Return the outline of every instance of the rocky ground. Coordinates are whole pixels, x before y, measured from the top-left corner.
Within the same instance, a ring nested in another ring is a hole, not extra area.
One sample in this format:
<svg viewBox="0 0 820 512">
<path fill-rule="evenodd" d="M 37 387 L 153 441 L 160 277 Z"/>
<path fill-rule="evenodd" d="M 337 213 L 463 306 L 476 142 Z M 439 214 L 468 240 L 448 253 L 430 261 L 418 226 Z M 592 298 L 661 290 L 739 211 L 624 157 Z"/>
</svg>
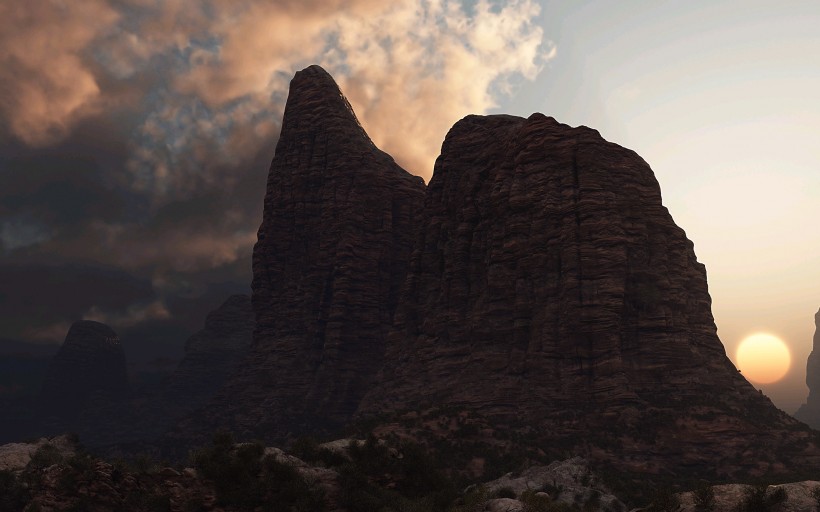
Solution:
<svg viewBox="0 0 820 512">
<path fill-rule="evenodd" d="M 820 510 L 820 481 L 807 481 L 769 485 L 721 484 L 675 494 L 660 488 L 653 488 L 653 500 L 636 503 L 633 497 L 616 496 L 609 483 L 596 474 L 584 458 L 575 457 L 545 465 L 534 465 L 489 481 L 461 487 L 465 481 L 456 475 L 445 475 L 418 445 L 395 443 L 371 437 L 365 440 L 346 439 L 320 444 L 304 438 L 287 451 L 254 443 L 234 443 L 229 434 L 218 434 L 210 445 L 193 452 L 188 465 L 172 467 L 143 457 L 130 461 L 107 461 L 86 454 L 76 440 L 68 436 L 0 446 L 0 511 L 182 511 L 296 511 L 405 512 L 428 511 L 457 512 L 680 511 L 794 512 Z"/>
</svg>

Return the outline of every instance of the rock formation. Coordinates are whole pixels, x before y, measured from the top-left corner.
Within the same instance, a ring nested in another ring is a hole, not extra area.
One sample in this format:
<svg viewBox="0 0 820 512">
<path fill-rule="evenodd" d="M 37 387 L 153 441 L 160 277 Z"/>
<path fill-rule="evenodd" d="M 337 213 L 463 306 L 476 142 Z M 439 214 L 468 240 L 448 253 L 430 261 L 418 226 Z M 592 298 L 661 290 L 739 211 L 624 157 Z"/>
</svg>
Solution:
<svg viewBox="0 0 820 512">
<path fill-rule="evenodd" d="M 693 246 L 662 204 L 659 186 L 649 166 L 634 152 L 606 141 L 593 129 L 568 127 L 538 113 L 527 119 L 510 116 L 467 116 L 449 130 L 428 189 L 372 144 L 330 75 L 313 65 L 294 76 L 267 185 L 263 218 L 253 256 L 253 305 L 256 321 L 252 349 L 236 374 L 208 407 L 179 424 L 167 441 L 176 446 L 198 432 L 200 442 L 216 428 L 225 426 L 241 437 L 276 441 L 344 426 L 354 414 L 381 422 L 382 433 L 446 442 L 461 423 L 465 437 L 542 459 L 552 450 L 573 451 L 624 473 L 754 475 L 820 467 L 819 437 L 777 408 L 743 378 L 726 356 L 712 316 L 704 266 L 697 261 Z M 434 408 L 443 408 L 436 421 L 404 427 L 405 412 L 419 420 Z"/>
<path fill-rule="evenodd" d="M 406 172 L 373 144 L 330 75 L 318 66 L 312 66 L 296 74 L 291 83 L 280 136 L 268 177 L 263 217 L 253 255 L 253 306 L 257 320 L 251 354 L 211 410 L 211 419 L 205 424 L 227 426 L 240 434 L 277 440 L 293 432 L 313 431 L 324 426 L 339 426 L 349 419 L 365 392 L 371 387 L 382 361 L 385 340 L 402 285 L 424 196 L 424 181 Z"/>
<path fill-rule="evenodd" d="M 207 315 L 204 328 L 191 336 L 185 343 L 185 355 L 171 375 L 155 388 L 137 390 L 131 400 L 121 403 L 114 411 L 110 408 L 86 411 L 76 423 L 75 430 L 86 445 L 115 456 L 130 452 L 148 449 L 146 444 L 162 435 L 184 416 L 207 404 L 235 371 L 240 361 L 247 355 L 252 339 L 254 320 L 250 297 L 246 295 L 232 295 L 218 308 Z"/>
<path fill-rule="evenodd" d="M 204 328 L 190 337 L 185 344 L 185 355 L 164 386 L 163 392 L 166 401 L 173 402 L 175 408 L 190 410 L 205 404 L 225 383 L 236 369 L 237 365 L 247 353 L 252 341 L 252 335 L 254 327 L 254 315 L 250 297 L 246 295 L 232 295 L 219 308 L 209 313 L 206 318 Z"/>
<path fill-rule="evenodd" d="M 806 375 L 806 383 L 809 389 L 809 394 L 807 398 L 807 402 L 800 407 L 795 414 L 796 418 L 816 429 L 820 429 L 820 309 L 815 316 L 815 324 L 816 328 L 813 340 L 813 348 L 807 360 Z"/>
<path fill-rule="evenodd" d="M 606 141 L 594 130 L 585 127 L 571 128 L 539 113 L 525 119 L 506 115 L 465 117 L 448 132 L 428 188 L 420 233 L 394 323 L 378 385 L 363 401 L 361 415 L 395 413 L 434 405 L 465 409 L 493 418 L 494 424 L 544 437 L 544 444 L 622 444 L 616 461 L 620 468 L 657 473 L 702 464 L 720 472 L 773 470 L 774 464 L 759 461 L 776 457 L 777 433 L 800 427 L 745 381 L 726 356 L 712 317 L 704 266 L 696 260 L 692 244 L 662 205 L 659 186 L 649 166 L 636 153 Z M 803 447 L 810 434 L 786 436 Z"/>
<path fill-rule="evenodd" d="M 67 429 L 72 431 L 75 421 L 83 411 L 105 404 L 122 402 L 128 398 L 130 392 L 126 370 L 126 363 L 124 351 L 117 334 L 108 326 L 98 322 L 85 320 L 74 323 L 70 328 L 63 344 L 52 360 L 41 392 L 39 407 L 43 427 L 46 432 L 62 433 Z"/>
</svg>

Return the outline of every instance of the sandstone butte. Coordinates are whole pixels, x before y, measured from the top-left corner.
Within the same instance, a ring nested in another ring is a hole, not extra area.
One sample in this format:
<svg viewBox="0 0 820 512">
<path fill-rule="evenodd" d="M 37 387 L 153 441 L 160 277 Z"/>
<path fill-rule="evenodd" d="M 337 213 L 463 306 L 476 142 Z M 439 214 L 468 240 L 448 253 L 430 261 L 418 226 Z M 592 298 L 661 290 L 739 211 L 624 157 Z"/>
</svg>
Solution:
<svg viewBox="0 0 820 512">
<path fill-rule="evenodd" d="M 807 360 L 806 377 L 806 383 L 809 389 L 809 394 L 807 398 L 807 402 L 801 406 L 795 414 L 796 418 L 806 423 L 816 429 L 820 429 L 820 309 L 815 316 L 815 324 L 816 328 L 813 340 L 813 348 Z"/>
<path fill-rule="evenodd" d="M 294 75 L 268 180 L 263 218 L 253 256 L 253 305 L 257 321 L 250 355 L 212 405 L 177 428 L 178 435 L 222 426 L 242 436 L 276 441 L 339 428 L 356 418 L 381 425 L 382 431 L 417 436 L 451 436 L 452 430 L 422 434 L 401 426 L 404 418 L 438 408 L 448 421 L 468 417 L 492 431 L 543 454 L 555 449 L 579 453 L 623 471 L 660 474 L 695 472 L 704 476 L 779 473 L 820 469 L 820 452 L 814 432 L 781 411 L 737 372 L 716 334 L 704 266 L 697 261 L 692 244 L 662 204 L 659 185 L 647 163 L 634 152 L 604 140 L 596 130 L 569 127 L 539 113 L 526 119 L 507 115 L 467 116 L 448 132 L 428 188 L 373 145 L 331 76 L 315 65 Z"/>
</svg>

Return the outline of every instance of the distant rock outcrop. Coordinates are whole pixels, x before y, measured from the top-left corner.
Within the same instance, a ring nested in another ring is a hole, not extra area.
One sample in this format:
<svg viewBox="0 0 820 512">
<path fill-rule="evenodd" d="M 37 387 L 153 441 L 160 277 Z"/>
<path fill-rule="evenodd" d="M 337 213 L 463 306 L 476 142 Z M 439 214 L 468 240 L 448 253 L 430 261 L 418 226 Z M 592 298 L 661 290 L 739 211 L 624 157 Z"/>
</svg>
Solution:
<svg viewBox="0 0 820 512">
<path fill-rule="evenodd" d="M 807 398 L 807 402 L 800 407 L 795 414 L 796 418 L 816 429 L 820 429 L 820 309 L 815 316 L 815 324 L 816 328 L 813 340 L 813 348 L 807 360 L 806 373 L 806 383 L 809 389 L 809 394 Z"/>
<path fill-rule="evenodd" d="M 127 399 L 130 393 L 124 352 L 118 336 L 110 327 L 98 322 L 85 320 L 74 323 L 70 328 L 64 342 L 52 360 L 40 395 L 39 406 L 42 427 L 46 433 L 61 433 L 67 430 L 73 430 L 74 422 L 83 411 L 105 404 L 118 403 Z"/>
<path fill-rule="evenodd" d="M 280 136 L 268 177 L 263 217 L 253 255 L 253 306 L 257 318 L 251 355 L 208 413 L 207 425 L 229 427 L 241 435 L 276 440 L 293 433 L 339 427 L 349 420 L 364 393 L 371 388 L 382 361 L 385 340 L 406 272 L 425 188 L 422 178 L 411 176 L 372 143 L 331 76 L 317 65 L 296 73 L 291 83 Z M 190 428 L 201 422 L 196 418 Z"/>
</svg>

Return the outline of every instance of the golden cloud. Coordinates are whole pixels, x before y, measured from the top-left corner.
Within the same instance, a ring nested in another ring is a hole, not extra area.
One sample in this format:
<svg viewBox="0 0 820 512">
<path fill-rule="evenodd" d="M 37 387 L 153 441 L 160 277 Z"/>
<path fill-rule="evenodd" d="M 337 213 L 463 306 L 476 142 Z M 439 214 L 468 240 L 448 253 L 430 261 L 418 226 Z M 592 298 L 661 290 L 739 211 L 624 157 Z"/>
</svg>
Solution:
<svg viewBox="0 0 820 512">
<path fill-rule="evenodd" d="M 101 93 L 93 71 L 83 60 L 81 55 L 99 34 L 113 25 L 118 19 L 118 14 L 104 0 L 84 0 L 80 2 L 58 2 L 46 0 L 28 0 L 24 2 L 8 2 L 0 3 L 0 78 L 4 88 L 0 103 L 0 112 L 11 132 L 29 145 L 38 146 L 49 144 L 63 137 L 77 119 L 95 107 Z"/>
</svg>

